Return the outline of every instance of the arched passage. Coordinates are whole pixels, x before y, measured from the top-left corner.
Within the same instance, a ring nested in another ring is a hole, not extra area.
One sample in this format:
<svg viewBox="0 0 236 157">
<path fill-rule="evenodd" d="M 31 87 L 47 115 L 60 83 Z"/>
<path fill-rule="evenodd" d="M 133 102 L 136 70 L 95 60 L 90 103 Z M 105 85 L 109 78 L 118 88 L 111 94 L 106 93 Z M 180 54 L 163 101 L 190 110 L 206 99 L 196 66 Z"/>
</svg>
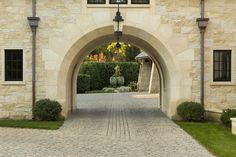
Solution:
<svg viewBox="0 0 236 157">
<path fill-rule="evenodd" d="M 178 66 L 175 62 L 174 58 L 168 47 L 163 44 L 159 39 L 155 37 L 151 34 L 141 29 L 130 26 L 124 26 L 124 32 L 121 41 L 129 43 L 134 45 L 142 49 L 149 54 L 158 68 L 161 79 L 162 88 L 161 89 L 162 110 L 170 117 L 174 115 L 177 102 L 179 101 L 180 79 L 181 74 L 179 73 Z M 72 109 L 76 107 L 76 102 L 75 95 L 76 97 L 75 86 L 76 80 L 79 69 L 79 67 L 87 55 L 98 46 L 102 44 L 110 42 L 115 40 L 113 34 L 113 26 L 109 25 L 111 26 L 107 26 L 93 30 L 82 37 L 75 42 L 66 54 L 60 67 L 57 86 L 58 86 L 58 100 L 62 103 L 63 107 L 63 114 L 68 115 Z"/>
</svg>

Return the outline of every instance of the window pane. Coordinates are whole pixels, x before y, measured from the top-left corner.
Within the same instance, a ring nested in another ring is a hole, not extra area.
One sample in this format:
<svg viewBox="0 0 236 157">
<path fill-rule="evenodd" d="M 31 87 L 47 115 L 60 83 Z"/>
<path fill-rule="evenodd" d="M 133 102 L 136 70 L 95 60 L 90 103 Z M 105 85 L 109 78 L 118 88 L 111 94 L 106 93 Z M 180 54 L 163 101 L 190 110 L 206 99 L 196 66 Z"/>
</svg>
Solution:
<svg viewBox="0 0 236 157">
<path fill-rule="evenodd" d="M 216 81 L 231 81 L 231 50 L 215 50 L 213 54 L 214 55 L 213 57 L 214 61 L 213 66 L 213 80 Z"/>
<path fill-rule="evenodd" d="M 226 77 L 226 78 L 230 78 L 231 81 L 231 52 L 230 55 L 226 55 L 226 65 L 225 63 L 226 75 L 225 73 Z"/>
<path fill-rule="evenodd" d="M 21 50 L 5 50 L 5 81 L 23 81 L 23 51 Z"/>
<path fill-rule="evenodd" d="M 20 61 L 19 60 L 16 64 L 16 69 L 23 69 L 23 63 Z"/>
<path fill-rule="evenodd" d="M 215 63 L 215 70 L 220 71 L 220 63 L 221 62 L 217 61 Z"/>
<path fill-rule="evenodd" d="M 219 79 L 219 75 L 218 71 L 215 71 L 214 74 L 214 80 L 218 80 Z"/>
<path fill-rule="evenodd" d="M 217 70 L 224 71 L 224 62 L 222 61 L 220 62 L 218 62 L 219 69 Z"/>
<path fill-rule="evenodd" d="M 128 3 L 127 0 L 110 0 L 110 4 L 119 4 L 117 3 L 122 4 L 127 4 Z"/>
<path fill-rule="evenodd" d="M 131 3 L 134 4 L 149 4 L 149 0 L 132 0 Z"/>
<path fill-rule="evenodd" d="M 88 4 L 105 4 L 106 2 L 106 0 L 88 0 L 87 3 Z"/>
</svg>

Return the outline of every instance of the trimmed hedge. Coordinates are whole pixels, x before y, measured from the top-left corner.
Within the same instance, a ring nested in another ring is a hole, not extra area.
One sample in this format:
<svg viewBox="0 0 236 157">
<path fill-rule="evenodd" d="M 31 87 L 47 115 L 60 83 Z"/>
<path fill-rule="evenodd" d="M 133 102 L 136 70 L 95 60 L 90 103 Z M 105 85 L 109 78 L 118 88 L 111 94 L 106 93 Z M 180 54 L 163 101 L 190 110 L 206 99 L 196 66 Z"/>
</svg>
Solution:
<svg viewBox="0 0 236 157">
<path fill-rule="evenodd" d="M 199 103 L 195 102 L 184 102 L 180 104 L 177 108 L 177 112 L 180 117 L 185 121 L 200 121 L 204 119 L 204 110 L 203 106 Z"/>
<path fill-rule="evenodd" d="M 90 90 L 100 90 L 104 88 L 105 87 L 109 87 L 110 85 L 110 78 L 115 72 L 114 68 L 118 65 L 120 66 L 121 74 L 125 79 L 124 85 L 126 86 L 131 82 L 136 81 L 138 80 L 139 68 L 139 63 L 135 62 L 106 62 L 102 63 L 96 62 L 86 62 L 81 65 L 81 66 L 79 74 L 83 74 L 90 75 Z"/>
<path fill-rule="evenodd" d="M 77 93 L 85 93 L 85 92 L 90 90 L 90 76 L 85 74 L 79 74 L 77 78 Z"/>
<path fill-rule="evenodd" d="M 227 127 L 231 127 L 231 122 L 230 118 L 232 118 L 236 117 L 236 109 L 227 109 L 223 110 L 223 111 L 220 118 L 221 122 Z"/>
</svg>

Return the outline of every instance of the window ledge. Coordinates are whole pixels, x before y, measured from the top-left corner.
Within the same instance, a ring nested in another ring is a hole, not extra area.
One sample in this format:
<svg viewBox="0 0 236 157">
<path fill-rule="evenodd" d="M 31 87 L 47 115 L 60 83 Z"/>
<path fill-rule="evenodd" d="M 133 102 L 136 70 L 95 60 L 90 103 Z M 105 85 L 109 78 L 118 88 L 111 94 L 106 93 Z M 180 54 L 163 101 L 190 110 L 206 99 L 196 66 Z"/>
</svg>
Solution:
<svg viewBox="0 0 236 157">
<path fill-rule="evenodd" d="M 117 8 L 117 4 L 87 4 L 87 8 Z M 150 8 L 150 4 L 120 4 L 120 8 Z"/>
<path fill-rule="evenodd" d="M 1 84 L 5 86 L 23 86 L 27 84 L 23 81 L 2 81 Z"/>
<path fill-rule="evenodd" d="M 209 85 L 214 86 L 235 86 L 235 83 L 233 82 L 211 82 L 211 84 Z"/>
</svg>

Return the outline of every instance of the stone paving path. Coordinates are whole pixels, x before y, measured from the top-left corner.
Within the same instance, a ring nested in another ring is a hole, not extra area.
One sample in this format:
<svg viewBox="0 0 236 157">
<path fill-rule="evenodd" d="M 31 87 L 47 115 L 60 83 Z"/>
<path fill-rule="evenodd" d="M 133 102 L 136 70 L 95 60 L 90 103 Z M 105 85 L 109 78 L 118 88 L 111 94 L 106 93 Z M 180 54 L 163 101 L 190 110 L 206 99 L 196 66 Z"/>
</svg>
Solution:
<svg viewBox="0 0 236 157">
<path fill-rule="evenodd" d="M 149 95 L 132 93 L 130 94 L 102 94 L 78 95 L 79 111 L 66 121 L 62 128 L 55 131 L 5 128 L 0 128 L 0 157 L 212 157 L 206 149 L 201 146 L 163 114 L 157 107 L 157 95 Z"/>
</svg>

